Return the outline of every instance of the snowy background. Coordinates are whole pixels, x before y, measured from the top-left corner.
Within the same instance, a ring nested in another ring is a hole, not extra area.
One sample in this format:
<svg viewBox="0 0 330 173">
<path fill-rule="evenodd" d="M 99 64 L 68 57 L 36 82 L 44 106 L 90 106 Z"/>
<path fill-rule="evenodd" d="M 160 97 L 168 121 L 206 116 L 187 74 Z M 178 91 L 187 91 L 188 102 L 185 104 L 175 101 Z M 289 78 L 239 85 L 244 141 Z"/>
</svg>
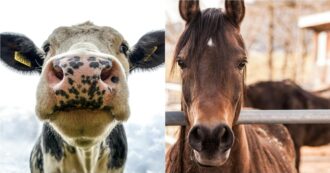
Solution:
<svg viewBox="0 0 330 173">
<path fill-rule="evenodd" d="M 137 1 L 125 0 L 64 1 L 66 0 L 49 1 L 47 0 L 31 0 L 27 1 L 11 0 L 11 1 L 0 1 L 0 32 L 17 32 L 25 34 L 34 41 L 36 45 L 41 46 L 44 41 L 53 30 L 59 26 L 68 26 L 84 22 L 88 20 L 93 22 L 97 25 L 105 25 L 114 27 L 124 36 L 131 46 L 135 44 L 140 37 L 147 32 L 153 30 L 164 29 L 164 9 L 162 0 L 141 0 Z M 164 173 L 164 105 L 165 99 L 164 66 L 151 72 L 136 72 L 129 76 L 131 116 L 129 120 L 125 123 L 129 146 L 127 166 L 125 172 L 132 173 Z M 29 154 L 40 132 L 41 124 L 36 118 L 34 112 L 36 87 L 38 80 L 38 75 L 25 75 L 16 73 L 10 70 L 0 63 L 0 76 L 1 80 L 0 89 L 0 173 L 24 173 L 29 172 Z"/>
</svg>

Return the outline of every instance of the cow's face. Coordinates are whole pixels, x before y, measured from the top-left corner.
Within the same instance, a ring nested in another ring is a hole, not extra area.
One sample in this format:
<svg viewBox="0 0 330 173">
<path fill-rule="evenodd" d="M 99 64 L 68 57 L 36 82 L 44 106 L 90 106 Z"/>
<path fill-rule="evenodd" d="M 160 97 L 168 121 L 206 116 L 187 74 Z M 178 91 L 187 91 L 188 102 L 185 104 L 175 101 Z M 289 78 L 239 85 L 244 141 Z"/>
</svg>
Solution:
<svg viewBox="0 0 330 173">
<path fill-rule="evenodd" d="M 134 47 L 132 51 L 130 51 L 127 43 L 119 32 L 109 27 L 99 27 L 88 22 L 83 24 L 70 27 L 61 27 L 56 29 L 49 37 L 43 46 L 43 50 L 38 50 L 29 39 L 21 35 L 11 34 L 5 33 L 0 35 L 1 43 L 1 59 L 5 61 L 10 66 L 22 71 L 41 71 L 41 76 L 37 91 L 37 96 L 36 113 L 40 119 L 48 121 L 62 136 L 66 141 L 74 145 L 85 147 L 92 145 L 105 137 L 111 130 L 118 121 L 122 121 L 127 119 L 129 114 L 127 76 L 132 69 L 139 68 L 152 68 L 164 62 L 164 32 L 156 32 L 150 33 L 142 37 Z"/>
</svg>

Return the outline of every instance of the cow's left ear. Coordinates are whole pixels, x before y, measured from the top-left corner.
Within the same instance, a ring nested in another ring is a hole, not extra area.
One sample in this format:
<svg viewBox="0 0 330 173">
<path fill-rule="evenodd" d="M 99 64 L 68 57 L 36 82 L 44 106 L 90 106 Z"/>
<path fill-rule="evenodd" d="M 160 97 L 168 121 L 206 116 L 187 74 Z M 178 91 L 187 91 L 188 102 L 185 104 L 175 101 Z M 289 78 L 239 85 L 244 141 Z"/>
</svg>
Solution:
<svg viewBox="0 0 330 173">
<path fill-rule="evenodd" d="M 155 31 L 146 34 L 140 38 L 138 42 L 134 46 L 132 50 L 128 55 L 130 63 L 130 71 L 132 71 L 136 69 L 151 69 L 160 65 L 164 63 L 165 61 L 165 32 L 163 31 Z"/>
<path fill-rule="evenodd" d="M 41 72 L 41 67 L 43 63 L 43 58 L 44 54 L 42 50 L 41 50 L 37 47 L 35 45 L 30 39 L 23 35 L 15 33 L 0 33 L 0 60 L 1 60 L 10 67 L 16 70 L 23 72 Z"/>
</svg>

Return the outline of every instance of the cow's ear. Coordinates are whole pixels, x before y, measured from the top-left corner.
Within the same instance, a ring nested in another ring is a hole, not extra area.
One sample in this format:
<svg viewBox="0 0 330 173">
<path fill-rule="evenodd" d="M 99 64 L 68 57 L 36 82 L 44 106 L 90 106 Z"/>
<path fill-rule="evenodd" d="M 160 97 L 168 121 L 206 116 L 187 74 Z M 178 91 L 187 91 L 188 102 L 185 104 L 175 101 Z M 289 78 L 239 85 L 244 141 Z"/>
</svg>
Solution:
<svg viewBox="0 0 330 173">
<path fill-rule="evenodd" d="M 164 63 L 165 59 L 165 32 L 163 31 L 155 31 L 146 34 L 140 38 L 138 42 L 134 46 L 132 50 L 129 54 L 130 67 L 130 71 L 132 71 L 136 69 L 151 69 L 160 65 Z"/>
<path fill-rule="evenodd" d="M 15 33 L 0 33 L 0 59 L 13 69 L 23 72 L 41 72 L 41 67 L 43 63 L 43 60 L 44 52 L 35 46 L 35 45 L 30 39 L 23 35 Z"/>
</svg>

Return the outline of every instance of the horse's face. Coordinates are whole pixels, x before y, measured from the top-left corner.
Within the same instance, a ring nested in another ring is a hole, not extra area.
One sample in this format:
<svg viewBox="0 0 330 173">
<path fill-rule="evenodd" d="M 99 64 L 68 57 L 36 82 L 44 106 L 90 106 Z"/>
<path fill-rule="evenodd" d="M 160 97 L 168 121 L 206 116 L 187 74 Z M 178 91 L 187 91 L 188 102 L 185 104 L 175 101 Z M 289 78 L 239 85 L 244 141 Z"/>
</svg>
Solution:
<svg viewBox="0 0 330 173">
<path fill-rule="evenodd" d="M 243 18 L 244 14 L 244 3 L 239 1 L 226 1 L 226 13 L 221 12 L 219 9 L 210 9 L 200 12 L 197 1 L 180 1 L 180 14 L 187 22 L 185 30 L 178 42 L 176 53 L 176 60 L 181 69 L 182 78 L 183 108 L 187 115 L 189 123 L 191 128 L 188 137 L 189 143 L 193 150 L 193 157 L 200 165 L 209 166 L 220 166 L 224 164 L 229 157 L 231 148 L 234 142 L 234 134 L 232 130 L 240 111 L 244 87 L 244 72 L 246 61 L 247 63 L 244 44 L 239 32 L 239 25 Z"/>
</svg>

